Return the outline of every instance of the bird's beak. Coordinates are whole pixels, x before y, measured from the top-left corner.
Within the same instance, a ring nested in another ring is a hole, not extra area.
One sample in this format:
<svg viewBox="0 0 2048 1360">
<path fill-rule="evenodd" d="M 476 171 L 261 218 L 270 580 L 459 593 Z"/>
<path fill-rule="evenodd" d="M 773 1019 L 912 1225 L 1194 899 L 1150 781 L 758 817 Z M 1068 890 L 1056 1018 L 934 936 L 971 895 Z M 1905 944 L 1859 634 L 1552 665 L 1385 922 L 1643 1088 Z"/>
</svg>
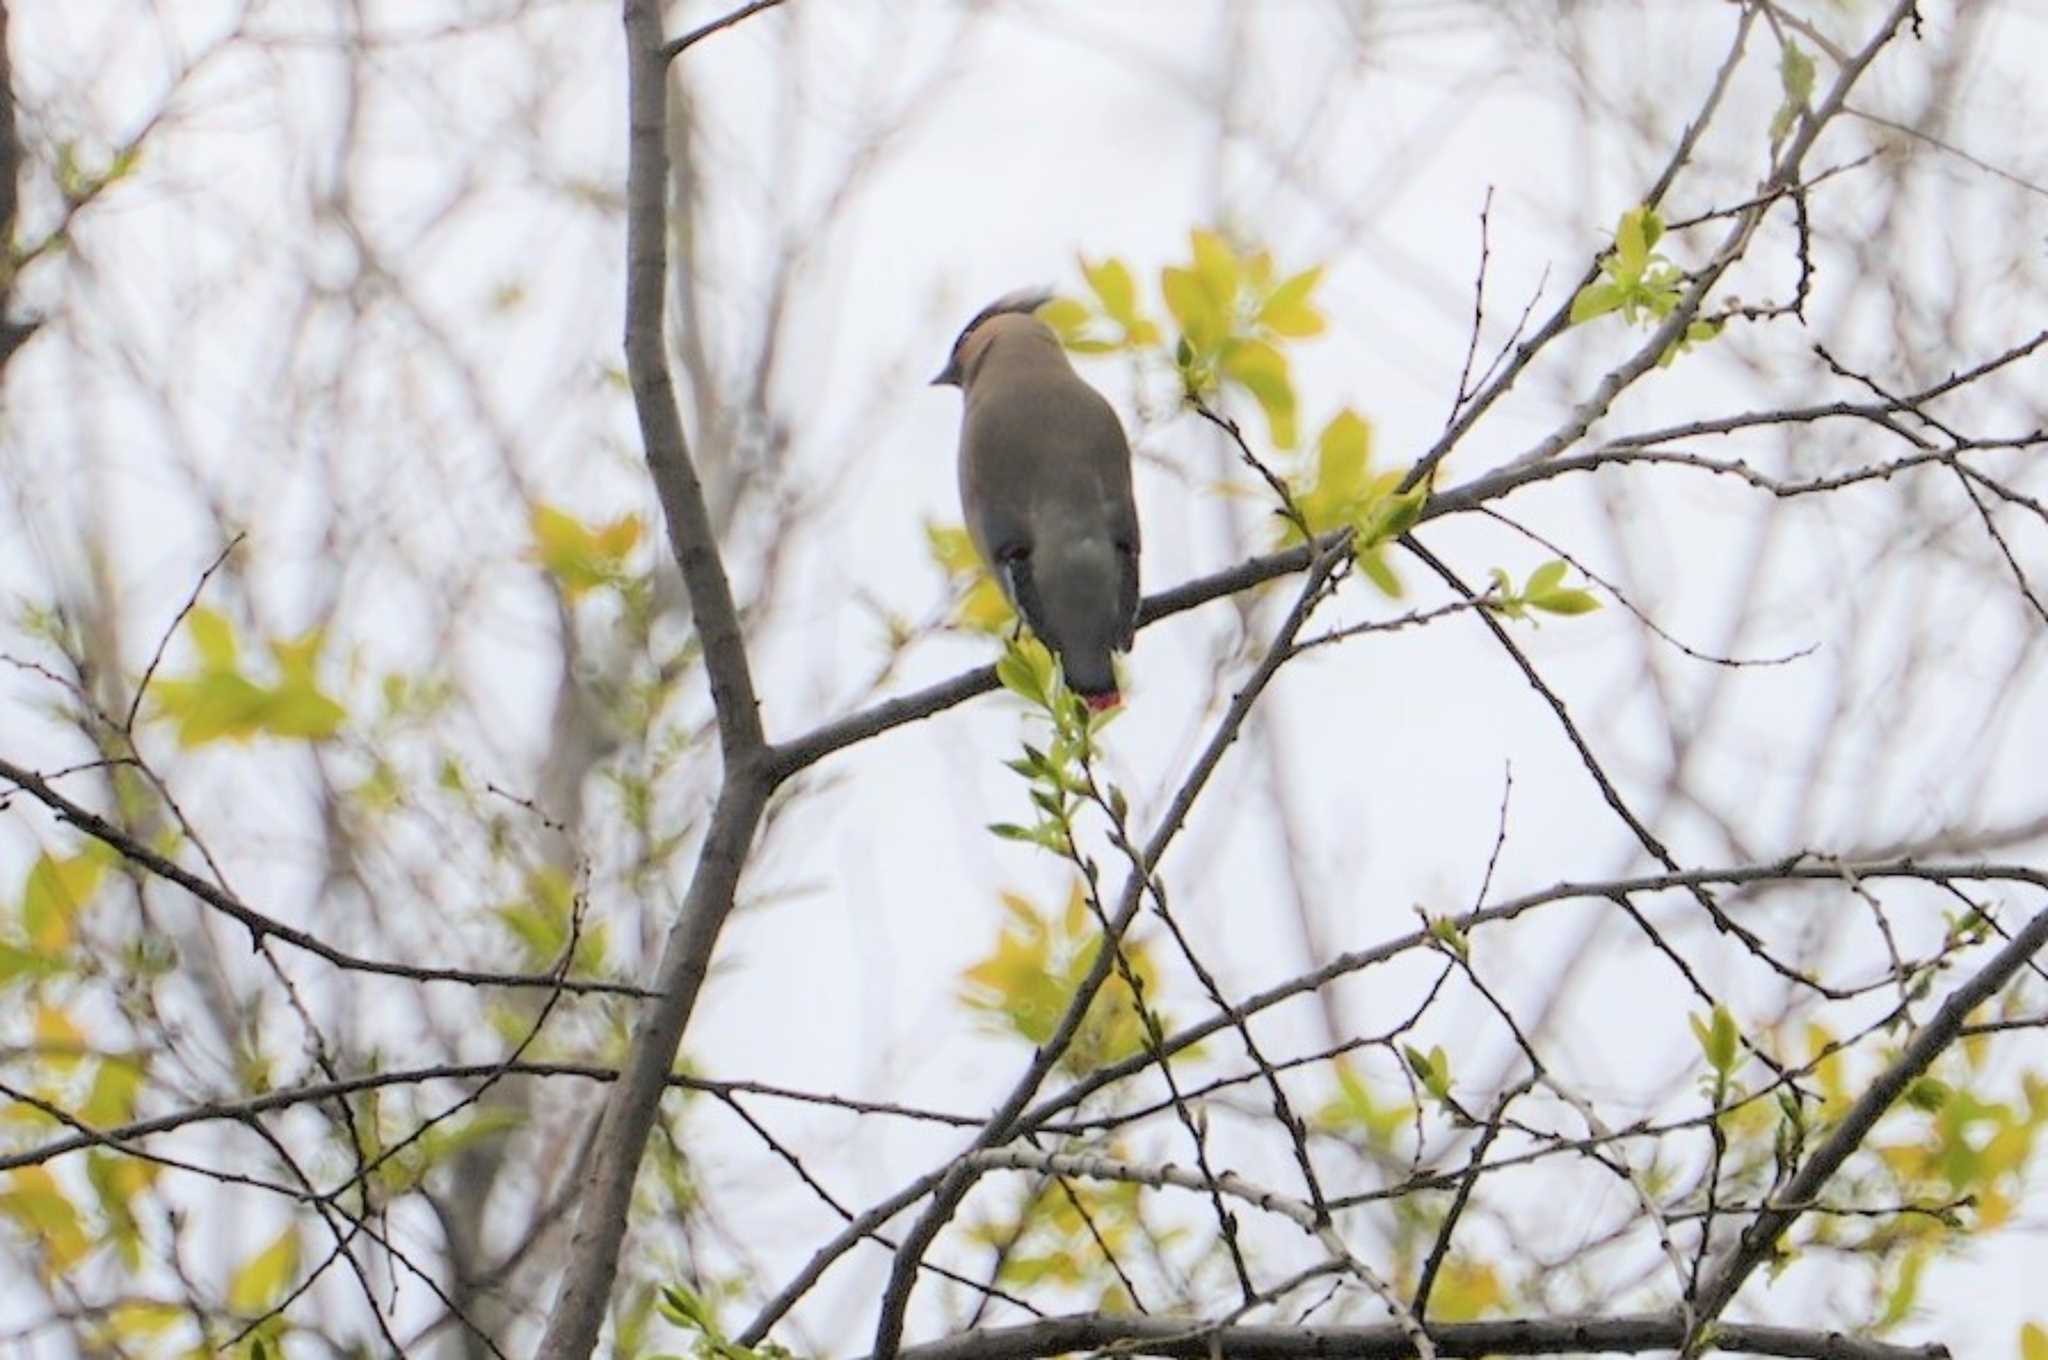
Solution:
<svg viewBox="0 0 2048 1360">
<path fill-rule="evenodd" d="M 948 385 L 957 387 L 961 386 L 962 375 L 960 371 L 957 354 L 950 357 L 944 368 L 930 381 L 930 385 L 937 386 Z"/>
</svg>

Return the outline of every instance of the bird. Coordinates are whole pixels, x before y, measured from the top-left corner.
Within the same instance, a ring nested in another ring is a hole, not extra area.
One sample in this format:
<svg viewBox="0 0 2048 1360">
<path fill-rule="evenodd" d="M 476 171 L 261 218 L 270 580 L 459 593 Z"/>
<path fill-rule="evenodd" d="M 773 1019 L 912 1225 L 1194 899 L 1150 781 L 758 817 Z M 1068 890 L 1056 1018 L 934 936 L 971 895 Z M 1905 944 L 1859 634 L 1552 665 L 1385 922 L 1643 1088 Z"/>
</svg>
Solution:
<svg viewBox="0 0 2048 1360">
<path fill-rule="evenodd" d="M 964 401 L 958 453 L 959 488 L 967 533 L 1022 622 L 1058 657 L 1067 686 L 1096 713 L 1122 702 L 1111 654 L 1131 649 L 1138 615 L 1140 538 L 1128 440 L 1110 402 L 1075 372 L 1056 333 L 1034 313 L 1053 296 L 1040 288 L 1006 294 L 977 313 L 959 334 L 934 385 L 960 387 Z"/>
</svg>

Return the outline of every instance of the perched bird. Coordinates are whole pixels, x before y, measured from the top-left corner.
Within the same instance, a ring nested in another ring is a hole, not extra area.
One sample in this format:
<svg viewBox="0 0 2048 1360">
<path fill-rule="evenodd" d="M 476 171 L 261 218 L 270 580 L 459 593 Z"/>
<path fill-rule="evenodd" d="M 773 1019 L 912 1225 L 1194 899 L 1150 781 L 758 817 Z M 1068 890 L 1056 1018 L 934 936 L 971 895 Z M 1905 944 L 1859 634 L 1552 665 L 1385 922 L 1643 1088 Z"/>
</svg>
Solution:
<svg viewBox="0 0 2048 1360">
<path fill-rule="evenodd" d="M 961 332 L 933 385 L 957 385 L 965 398 L 957 465 L 967 532 L 1020 617 L 1059 659 L 1068 686 L 1098 712 L 1121 702 L 1110 652 L 1130 649 L 1139 603 L 1139 535 L 1127 438 L 1109 402 L 1075 373 L 1055 332 L 1032 314 L 1051 297 L 1041 290 L 1007 294 L 978 313 Z"/>
</svg>

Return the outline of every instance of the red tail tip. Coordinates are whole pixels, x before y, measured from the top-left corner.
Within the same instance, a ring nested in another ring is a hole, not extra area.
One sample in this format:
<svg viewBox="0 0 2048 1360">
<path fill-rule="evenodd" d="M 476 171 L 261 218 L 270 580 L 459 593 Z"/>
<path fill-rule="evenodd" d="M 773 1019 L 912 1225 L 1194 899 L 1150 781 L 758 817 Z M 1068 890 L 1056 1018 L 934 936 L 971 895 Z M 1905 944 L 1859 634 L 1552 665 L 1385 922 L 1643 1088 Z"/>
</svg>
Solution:
<svg viewBox="0 0 2048 1360">
<path fill-rule="evenodd" d="M 1111 690 L 1103 693 L 1083 696 L 1086 706 L 1093 712 L 1103 712 L 1121 705 L 1122 697 L 1119 691 Z"/>
</svg>

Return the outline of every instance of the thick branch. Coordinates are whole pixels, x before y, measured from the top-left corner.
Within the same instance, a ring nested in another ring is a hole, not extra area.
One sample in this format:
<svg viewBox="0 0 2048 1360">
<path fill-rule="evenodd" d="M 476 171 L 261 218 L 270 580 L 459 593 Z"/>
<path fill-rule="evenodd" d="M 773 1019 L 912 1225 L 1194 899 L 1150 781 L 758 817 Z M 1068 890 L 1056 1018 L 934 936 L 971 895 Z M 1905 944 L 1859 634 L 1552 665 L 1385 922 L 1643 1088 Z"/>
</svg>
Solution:
<svg viewBox="0 0 2048 1360">
<path fill-rule="evenodd" d="M 15 260 L 15 238 L 19 201 L 19 178 L 24 158 L 18 133 L 8 40 L 9 16 L 5 0 L 0 0 L 0 370 L 33 331 L 33 325 L 15 325 L 6 315 L 11 298 Z"/>
<path fill-rule="evenodd" d="M 659 0 L 623 0 L 628 74 L 629 132 L 625 354 L 645 450 L 704 652 L 724 760 L 724 780 L 681 910 L 668 936 L 655 979 L 656 1000 L 642 1012 L 603 1116 L 563 1280 L 537 1354 L 543 1360 L 582 1360 L 592 1353 L 602 1326 L 629 1217 L 633 1185 L 672 1064 L 706 974 L 773 785 L 740 623 L 677 409 L 664 344 L 668 226 L 667 65 Z"/>
<path fill-rule="evenodd" d="M 1059 1318 L 1014 1327 L 985 1329 L 898 1351 L 899 1360 L 1030 1360 L 1084 1350 L 1113 1350 L 1117 1354 L 1211 1359 L 1219 1354 L 1237 1360 L 1400 1360 L 1413 1354 L 1414 1342 L 1393 1323 L 1351 1326 L 1206 1326 L 1192 1319 L 1094 1314 Z M 1681 1345 L 1686 1330 L 1679 1315 L 1578 1316 L 1432 1324 L 1427 1330 L 1443 1357 L 1670 1351 Z M 1716 1331 L 1715 1344 L 1720 1353 L 1830 1360 L 1949 1360 L 1946 1345 L 1903 1346 L 1820 1331 L 1771 1326 L 1730 1324 Z"/>
</svg>

